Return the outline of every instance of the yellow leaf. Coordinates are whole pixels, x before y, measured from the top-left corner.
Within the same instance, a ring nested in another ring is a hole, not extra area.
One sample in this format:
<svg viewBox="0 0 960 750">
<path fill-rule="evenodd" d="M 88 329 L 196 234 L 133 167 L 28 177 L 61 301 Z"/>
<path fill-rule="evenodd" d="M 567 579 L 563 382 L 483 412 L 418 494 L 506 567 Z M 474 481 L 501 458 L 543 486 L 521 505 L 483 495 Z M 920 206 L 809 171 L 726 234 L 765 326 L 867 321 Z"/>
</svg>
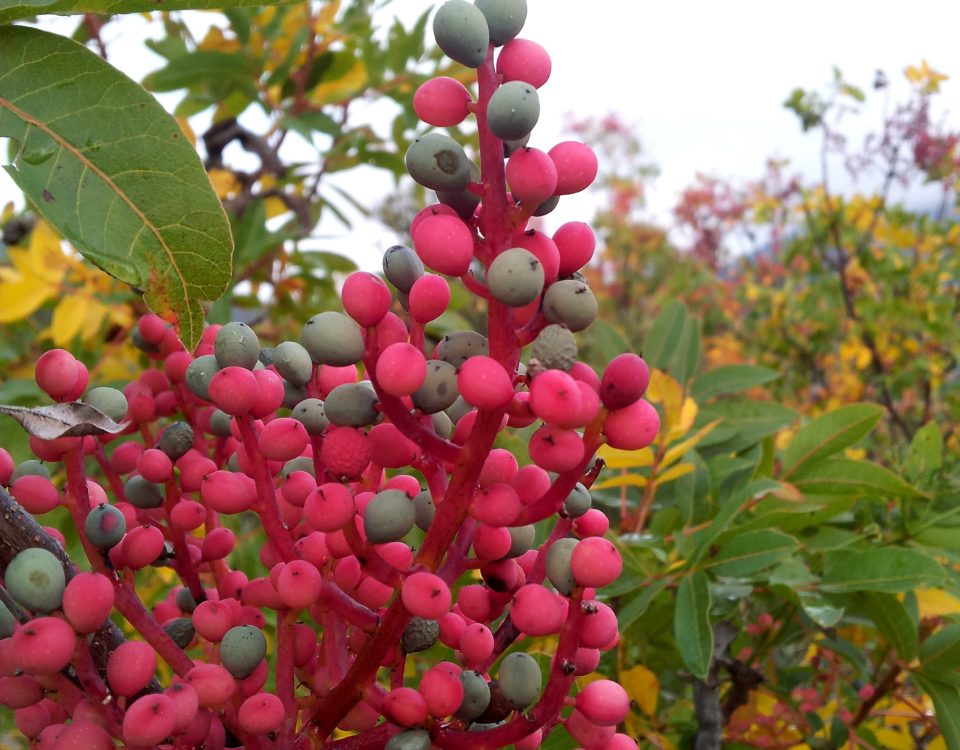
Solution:
<svg viewBox="0 0 960 750">
<path fill-rule="evenodd" d="M 940 83 L 948 79 L 948 76 L 931 68 L 926 60 L 922 60 L 920 66 L 909 66 L 904 70 L 905 75 L 909 82 L 917 85 L 923 93 L 935 93 L 939 91 Z"/>
<path fill-rule="evenodd" d="M 89 341 L 95 338 L 99 334 L 104 321 L 107 317 L 109 312 L 109 308 L 95 299 L 88 299 L 89 304 L 82 325 L 80 332 L 81 341 Z"/>
<path fill-rule="evenodd" d="M 593 485 L 593 489 L 607 489 L 615 487 L 630 486 L 640 487 L 641 488 L 647 486 L 647 478 L 636 474 L 623 474 L 623 475 L 606 480 L 597 484 Z"/>
<path fill-rule="evenodd" d="M 29 316 L 50 299 L 56 296 L 56 288 L 39 279 L 32 277 L 26 277 L 11 283 L 7 282 L 0 284 L 0 323 L 7 323 L 23 319 Z"/>
<path fill-rule="evenodd" d="M 651 466 L 653 462 L 653 452 L 649 447 L 638 450 L 629 451 L 613 448 L 608 445 L 603 445 L 598 450 L 598 456 L 603 459 L 607 467 L 614 469 L 623 468 L 638 468 Z"/>
<path fill-rule="evenodd" d="M 76 337 L 84 323 L 91 302 L 87 298 L 77 295 L 69 295 L 59 302 L 54 310 L 51 325 L 51 332 L 54 345 L 58 347 L 66 346 Z"/>
<path fill-rule="evenodd" d="M 62 245 L 61 239 L 46 222 L 40 221 L 36 226 L 31 234 L 29 248 L 26 260 L 27 264 L 26 269 L 21 268 L 21 272 L 28 273 L 51 284 L 59 284 L 62 280 L 65 273 L 67 264 Z"/>
<path fill-rule="evenodd" d="M 893 750 L 914 750 L 916 745 L 912 737 L 908 731 L 899 731 L 895 729 L 877 727 L 872 730 L 881 747 Z"/>
<path fill-rule="evenodd" d="M 8 201 L 4 206 L 2 212 L 0 212 L 0 222 L 5 223 L 12 219 L 15 214 L 15 209 L 13 201 Z"/>
<path fill-rule="evenodd" d="M 926 750 L 948 750 L 946 743 L 942 735 L 939 735 L 926 745 Z"/>
<path fill-rule="evenodd" d="M 655 369 L 651 373 L 650 381 L 646 395 L 647 400 L 661 404 L 663 408 L 663 418 L 662 431 L 668 430 L 675 425 L 679 424 L 681 420 L 681 411 L 683 404 L 683 391 L 680 383 L 662 371 Z"/>
<path fill-rule="evenodd" d="M 188 119 L 184 117 L 177 117 L 176 120 L 181 129 L 191 144 L 191 145 L 196 146 L 197 140 L 196 135 L 191 126 Z"/>
<path fill-rule="evenodd" d="M 658 486 L 693 472 L 695 468 L 693 464 L 688 462 L 684 462 L 676 465 L 661 474 L 656 475 L 655 484 Z"/>
<path fill-rule="evenodd" d="M 211 183 L 218 197 L 222 200 L 239 192 L 242 186 L 233 172 L 225 169 L 212 169 L 207 173 Z"/>
<path fill-rule="evenodd" d="M 310 93 L 309 98 L 312 103 L 319 106 L 343 101 L 359 93 L 365 86 L 368 80 L 366 68 L 362 60 L 357 60 L 351 68 L 343 76 L 336 80 L 323 82 L 316 86 Z"/>
<path fill-rule="evenodd" d="M 680 458 L 684 455 L 710 432 L 718 424 L 720 420 L 716 420 L 701 428 L 693 435 L 682 442 L 675 445 L 666 451 L 660 465 L 663 466 L 668 466 Z"/>
<path fill-rule="evenodd" d="M 642 665 L 638 665 L 620 674 L 620 681 L 630 698 L 644 714 L 651 717 L 655 715 L 657 706 L 660 686 L 658 678 L 654 673 Z"/>
<path fill-rule="evenodd" d="M 921 618 L 960 614 L 960 599 L 941 589 L 920 589 L 915 591 Z"/>
</svg>

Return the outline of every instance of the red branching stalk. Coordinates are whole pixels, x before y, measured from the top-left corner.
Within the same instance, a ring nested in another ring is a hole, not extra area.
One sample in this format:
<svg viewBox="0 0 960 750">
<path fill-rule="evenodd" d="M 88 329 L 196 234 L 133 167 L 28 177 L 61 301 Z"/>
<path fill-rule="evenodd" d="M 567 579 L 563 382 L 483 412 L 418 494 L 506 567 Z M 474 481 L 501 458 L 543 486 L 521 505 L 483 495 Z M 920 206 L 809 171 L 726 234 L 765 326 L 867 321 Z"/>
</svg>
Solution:
<svg viewBox="0 0 960 750">
<path fill-rule="evenodd" d="M 277 750 L 291 750 L 298 716 L 298 708 L 295 696 L 294 651 L 294 628 L 296 612 L 282 609 L 277 612 L 277 646 L 275 674 L 276 678 L 276 693 L 284 707 L 284 720 L 283 727 L 277 742 Z"/>
<path fill-rule="evenodd" d="M 168 536 L 173 544 L 175 556 L 175 568 L 179 576 L 190 592 L 194 600 L 198 604 L 206 600 L 206 595 L 189 550 L 184 532 L 175 528 L 169 521 L 174 507 L 180 500 L 181 496 L 179 486 L 175 480 L 166 481 L 166 494 L 164 506 L 168 521 L 169 532 Z"/>
<path fill-rule="evenodd" d="M 268 541 L 276 553 L 285 563 L 300 558 L 300 554 L 294 546 L 290 532 L 281 518 L 275 492 L 275 487 L 264 457 L 257 448 L 258 442 L 251 416 L 245 415 L 236 419 L 239 424 L 244 448 L 253 468 L 258 495 L 254 508 L 264 527 Z"/>
<path fill-rule="evenodd" d="M 582 599 L 582 589 L 576 589 L 571 597 L 568 618 L 561 633 L 544 692 L 532 710 L 517 715 L 507 723 L 494 729 L 474 732 L 445 729 L 440 732 L 435 744 L 447 750 L 473 750 L 477 748 L 499 748 L 518 742 L 556 717 L 562 708 L 571 688 L 575 675 L 573 664 L 579 641 L 579 624 L 583 616 Z"/>
<path fill-rule="evenodd" d="M 183 677 L 193 666 L 192 662 L 149 613 L 135 593 L 116 576 L 105 564 L 102 553 L 90 544 L 85 535 L 85 522 L 90 506 L 84 463 L 83 441 L 79 441 L 77 445 L 65 454 L 68 485 L 67 503 L 87 558 L 94 570 L 106 576 L 115 588 L 115 607 L 167 663 L 179 677 Z"/>
</svg>

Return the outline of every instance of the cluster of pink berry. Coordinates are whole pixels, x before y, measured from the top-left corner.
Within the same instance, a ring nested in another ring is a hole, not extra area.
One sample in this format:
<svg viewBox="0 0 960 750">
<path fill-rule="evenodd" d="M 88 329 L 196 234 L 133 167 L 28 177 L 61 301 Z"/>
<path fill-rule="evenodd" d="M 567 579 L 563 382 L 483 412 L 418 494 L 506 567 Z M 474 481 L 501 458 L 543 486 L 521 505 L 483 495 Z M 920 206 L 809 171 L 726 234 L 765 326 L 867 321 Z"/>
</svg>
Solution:
<svg viewBox="0 0 960 750">
<path fill-rule="evenodd" d="M 596 316 L 596 301 L 579 271 L 591 258 L 595 237 L 586 223 L 566 223 L 550 237 L 527 223 L 595 179 L 597 160 L 586 145 L 569 141 L 544 152 L 525 145 L 539 113 L 537 90 L 549 77 L 550 58 L 536 43 L 516 38 L 526 16 L 525 0 L 448 0 L 434 17 L 437 42 L 450 57 L 478 69 L 478 99 L 453 79 L 435 78 L 416 92 L 415 111 L 431 126 L 452 126 L 475 114 L 480 138 L 479 170 L 453 139 L 435 132 L 416 139 L 406 156 L 410 174 L 440 197 L 412 222 L 413 249 L 395 245 L 384 257 L 386 283 L 373 273 L 355 272 L 344 282 L 343 312 L 325 311 L 308 320 L 299 339 L 267 348 L 244 323 L 208 327 L 196 351 L 186 351 L 170 326 L 151 314 L 140 320 L 134 339 L 155 364 L 124 389 L 92 388 L 84 365 L 62 349 L 48 352 L 36 363 L 36 382 L 56 402 L 80 400 L 104 419 L 98 434 L 30 440 L 38 459 L 15 466 L 0 449 L 0 482 L 26 510 L 39 516 L 61 505 L 70 510 L 92 571 L 79 573 L 42 545 L 23 548 L 6 566 L 0 618 L 0 704 L 16 710 L 16 726 L 40 748 L 112 749 L 117 738 L 127 747 L 382 748 L 393 750 L 514 746 L 533 750 L 560 724 L 585 748 L 637 748 L 618 728 L 629 712 L 628 694 L 612 680 L 593 680 L 572 697 L 575 677 L 589 675 L 618 640 L 616 615 L 596 594 L 617 578 L 623 565 L 603 512 L 592 508 L 589 487 L 600 468 L 594 453 L 603 442 L 622 449 L 644 448 L 660 430 L 657 412 L 643 398 L 650 372 L 636 354 L 619 355 L 600 376 L 577 358 L 576 336 Z M 487 334 L 462 330 L 428 347 L 424 330 L 450 303 L 448 279 L 455 277 L 488 302 Z M 230 566 L 242 514 L 254 514 L 263 531 L 259 577 Z M 137 570 L 171 567 L 182 581 L 148 612 L 137 594 Z M 115 609 L 139 635 L 99 658 L 93 641 Z M 494 443 L 501 431 L 531 427 L 528 466 Z M 555 636 L 557 646 L 544 679 L 541 662 L 522 650 L 524 637 Z M 156 682 L 158 655 L 175 675 L 165 688 Z M 65 465 L 66 488 L 52 481 L 47 463 Z M 406 657 L 430 650 L 413 666 Z M 337 729 L 355 734 L 333 740 Z"/>
</svg>

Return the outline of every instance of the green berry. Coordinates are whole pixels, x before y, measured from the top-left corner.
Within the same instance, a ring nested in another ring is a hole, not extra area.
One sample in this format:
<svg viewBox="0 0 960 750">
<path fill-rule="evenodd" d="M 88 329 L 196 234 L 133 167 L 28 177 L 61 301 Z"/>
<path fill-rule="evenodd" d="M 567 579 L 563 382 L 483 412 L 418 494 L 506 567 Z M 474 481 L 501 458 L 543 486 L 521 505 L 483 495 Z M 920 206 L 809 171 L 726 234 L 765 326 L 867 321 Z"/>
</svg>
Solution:
<svg viewBox="0 0 960 750">
<path fill-rule="evenodd" d="M 535 528 L 532 524 L 515 527 L 507 527 L 511 537 L 511 547 L 506 556 L 508 558 L 517 558 L 533 548 L 535 542 L 536 532 Z"/>
<path fill-rule="evenodd" d="M 114 547 L 123 537 L 126 531 L 126 522 L 122 512 L 116 507 L 106 504 L 98 504 L 90 510 L 85 520 L 84 531 L 88 541 L 99 549 L 105 550 Z"/>
<path fill-rule="evenodd" d="M 214 375 L 219 371 L 220 367 L 214 355 L 203 355 L 195 359 L 186 369 L 185 380 L 187 386 L 192 393 L 202 399 L 209 400 L 209 385 Z"/>
<path fill-rule="evenodd" d="M 302 423 L 307 431 L 309 435 L 321 435 L 329 424 L 329 420 L 325 413 L 323 400 L 314 398 L 307 398 L 298 403 L 292 410 L 292 417 Z"/>
<path fill-rule="evenodd" d="M 400 292 L 408 293 L 413 285 L 424 273 L 423 263 L 413 250 L 403 245 L 393 245 L 384 253 L 382 264 L 384 274 L 389 282 Z"/>
<path fill-rule="evenodd" d="M 405 629 L 401 641 L 404 652 L 409 654 L 423 651 L 435 644 L 439 636 L 439 624 L 437 620 L 413 617 Z"/>
<path fill-rule="evenodd" d="M 423 385 L 411 395 L 412 400 L 416 408 L 420 409 L 424 414 L 432 414 L 442 411 L 455 402 L 459 395 L 457 384 L 457 374 L 455 365 L 441 359 L 427 360 L 427 374 Z"/>
<path fill-rule="evenodd" d="M 490 41 L 490 34 L 486 18 L 479 8 L 463 0 L 448 0 L 439 9 L 434 18 L 433 25 L 434 35 L 438 46 L 450 58 L 469 68 L 478 68 L 485 61 Z"/>
<path fill-rule="evenodd" d="M 475 0 L 476 7 L 480 9 L 486 19 L 489 30 L 490 42 L 496 46 L 500 46 L 516 37 L 523 27 L 527 14 L 527 5 L 526 0 Z"/>
<path fill-rule="evenodd" d="M 574 518 L 578 518 L 587 512 L 592 506 L 592 498 L 588 489 L 581 483 L 577 483 L 564 502 L 563 512 L 567 517 Z"/>
<path fill-rule="evenodd" d="M 529 134 L 538 122 L 540 111 L 539 97 L 535 88 L 530 84 L 520 81 L 510 81 L 498 87 L 489 100 L 487 111 L 487 120 L 490 129 L 496 137 L 502 140 L 518 140 Z"/>
<path fill-rule="evenodd" d="M 474 331 L 459 331 L 444 336 L 439 343 L 437 350 L 438 359 L 445 361 L 458 368 L 469 358 L 476 355 L 488 356 L 489 352 L 487 338 Z"/>
<path fill-rule="evenodd" d="M 140 509 L 149 509 L 158 507 L 164 503 L 164 485 L 149 482 L 141 476 L 132 476 L 125 484 L 125 495 L 128 502 Z"/>
<path fill-rule="evenodd" d="M 397 733 L 391 737 L 385 746 L 385 750 L 428 750 L 432 747 L 430 734 L 426 730 L 420 729 L 411 729 Z"/>
<path fill-rule="evenodd" d="M 555 282 L 546 291 L 543 302 L 543 312 L 548 321 L 563 325 L 575 332 L 583 330 L 589 326 L 597 316 L 598 304 L 594 295 L 589 286 L 581 281 L 570 279 Z"/>
<path fill-rule="evenodd" d="M 368 386 L 363 383 L 346 383 L 335 387 L 329 394 L 323 405 L 324 413 L 329 421 L 338 426 L 363 427 L 371 425 L 379 419 L 380 413 L 376 407 L 379 402 L 375 392 Z"/>
<path fill-rule="evenodd" d="M 505 657 L 501 663 L 498 675 L 498 682 L 503 696 L 514 709 L 524 709 L 534 702 L 539 694 L 542 684 L 542 674 L 539 666 L 533 657 L 523 652 L 512 652 Z"/>
<path fill-rule="evenodd" d="M 567 371 L 576 363 L 578 350 L 575 336 L 565 327 L 556 324 L 552 324 L 545 327 L 535 339 L 532 349 L 532 355 L 545 369 L 557 369 Z"/>
<path fill-rule="evenodd" d="M 414 503 L 402 490 L 384 490 L 379 492 L 369 501 L 364 512 L 364 529 L 368 540 L 375 544 L 396 541 L 404 537 L 412 528 L 416 519 L 416 509 Z"/>
<path fill-rule="evenodd" d="M 486 275 L 488 288 L 495 299 L 511 307 L 522 307 L 536 300 L 543 290 L 545 275 L 542 264 L 532 253 L 522 248 L 510 248 L 499 255 L 492 261 Z"/>
<path fill-rule="evenodd" d="M 260 347 L 258 337 L 247 324 L 239 322 L 231 322 L 222 326 L 216 335 L 214 343 L 214 355 L 220 368 L 231 366 L 237 366 L 252 370 L 257 364 L 259 360 Z"/>
<path fill-rule="evenodd" d="M 415 139 L 408 149 L 405 156 L 405 165 L 411 177 L 418 183 L 431 190 L 450 191 L 461 191 L 466 189 L 471 179 L 470 161 L 459 144 L 448 136 L 434 131 Z"/>
<path fill-rule="evenodd" d="M 229 437 L 232 435 L 231 426 L 232 417 L 217 408 L 211 415 L 210 420 L 210 432 L 214 435 L 222 437 Z"/>
<path fill-rule="evenodd" d="M 48 550 L 39 547 L 24 549 L 12 559 L 4 573 L 5 587 L 14 600 L 30 611 L 39 614 L 45 614 L 60 608 L 65 584 L 65 576 L 63 566 L 60 560 Z"/>
<path fill-rule="evenodd" d="M 546 563 L 546 572 L 550 581 L 561 595 L 567 596 L 572 592 L 576 585 L 571 569 L 570 562 L 574 549 L 578 543 L 576 539 L 570 538 L 564 538 L 556 541 L 551 547 L 547 554 Z"/>
<path fill-rule="evenodd" d="M 8 608 L 0 601 L 0 639 L 9 638 L 13 633 L 16 622 L 15 618 Z"/>
<path fill-rule="evenodd" d="M 292 341 L 285 341 L 276 346 L 273 352 L 273 364 L 276 368 L 278 373 L 287 381 L 296 386 L 305 386 L 311 379 L 313 372 L 313 363 L 307 350 L 299 343 Z"/>
<path fill-rule="evenodd" d="M 101 386 L 93 388 L 82 398 L 83 402 L 93 407 L 117 423 L 125 419 L 128 406 L 126 397 L 119 389 Z"/>
<path fill-rule="evenodd" d="M 193 640 L 196 634 L 193 624 L 192 619 L 188 617 L 179 617 L 170 620 L 164 624 L 164 629 L 168 636 L 182 649 L 187 649 Z"/>
<path fill-rule="evenodd" d="M 265 657 L 267 644 L 263 632 L 254 626 L 250 625 L 235 626 L 227 631 L 221 642 L 220 649 L 221 664 L 237 679 L 243 679 L 251 674 Z"/>
<path fill-rule="evenodd" d="M 163 432 L 156 446 L 174 462 L 187 453 L 194 445 L 194 433 L 192 428 L 186 421 L 176 421 L 169 425 Z"/>
<path fill-rule="evenodd" d="M 436 512 L 436 508 L 429 490 L 423 490 L 413 500 L 415 511 L 415 523 L 422 531 L 428 531 Z"/>
<path fill-rule="evenodd" d="M 490 701 L 490 689 L 486 680 L 478 673 L 474 671 L 465 670 L 459 675 L 464 688 L 464 697 L 460 707 L 456 713 L 457 718 L 471 720 L 480 716 L 486 711 Z"/>
<path fill-rule="evenodd" d="M 363 335 L 359 326 L 351 319 L 342 313 L 327 311 L 318 314 L 309 319 L 304 326 L 301 336 L 301 341 L 314 363 L 336 366 L 343 366 L 354 364 L 362 358 L 364 351 Z"/>
<path fill-rule="evenodd" d="M 41 476 L 49 480 L 51 477 L 50 471 L 41 461 L 33 459 L 29 459 L 18 464 L 10 476 L 9 483 L 11 485 L 18 479 L 24 476 L 31 475 Z"/>
</svg>

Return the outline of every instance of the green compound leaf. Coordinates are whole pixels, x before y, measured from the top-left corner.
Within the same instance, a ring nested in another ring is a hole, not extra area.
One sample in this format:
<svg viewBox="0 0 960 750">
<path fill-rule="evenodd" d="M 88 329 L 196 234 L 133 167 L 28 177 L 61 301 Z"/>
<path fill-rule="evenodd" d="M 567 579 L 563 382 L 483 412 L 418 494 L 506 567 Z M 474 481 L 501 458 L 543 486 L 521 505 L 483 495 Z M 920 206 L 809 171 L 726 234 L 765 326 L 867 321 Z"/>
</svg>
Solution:
<svg viewBox="0 0 960 750">
<path fill-rule="evenodd" d="M 713 632 L 710 621 L 711 597 L 707 575 L 701 571 L 696 571 L 682 579 L 678 588 L 675 607 L 674 628 L 676 642 L 684 663 L 693 675 L 702 680 L 707 679 L 714 651 Z"/>
<path fill-rule="evenodd" d="M 845 406 L 818 417 L 802 427 L 785 450 L 783 458 L 783 479 L 789 479 L 790 475 L 802 467 L 809 466 L 842 450 L 858 441 L 873 429 L 884 413 L 884 408 L 878 405 L 861 403 Z"/>
<path fill-rule="evenodd" d="M 0 0 L 0 23 L 8 23 L 17 19 L 31 17 L 40 14 L 82 14 L 87 13 L 110 14 L 120 14 L 155 11 L 161 8 L 159 0 Z M 162 0 L 162 7 L 164 11 L 192 9 L 201 10 L 228 9 L 283 4 L 292 4 L 300 0 L 209 0 Z"/>
<path fill-rule="evenodd" d="M 224 292 L 231 277 L 232 241 L 228 220 L 197 155 L 174 119 L 144 90 L 84 46 L 65 38 L 29 27 L 0 27 L 0 136 L 12 137 L 19 147 L 13 162 L 6 170 L 48 222 L 81 251 L 86 258 L 113 276 L 144 291 L 148 307 L 177 325 L 184 344 L 191 350 L 200 339 L 205 317 L 199 300 L 214 300 Z"/>
</svg>

